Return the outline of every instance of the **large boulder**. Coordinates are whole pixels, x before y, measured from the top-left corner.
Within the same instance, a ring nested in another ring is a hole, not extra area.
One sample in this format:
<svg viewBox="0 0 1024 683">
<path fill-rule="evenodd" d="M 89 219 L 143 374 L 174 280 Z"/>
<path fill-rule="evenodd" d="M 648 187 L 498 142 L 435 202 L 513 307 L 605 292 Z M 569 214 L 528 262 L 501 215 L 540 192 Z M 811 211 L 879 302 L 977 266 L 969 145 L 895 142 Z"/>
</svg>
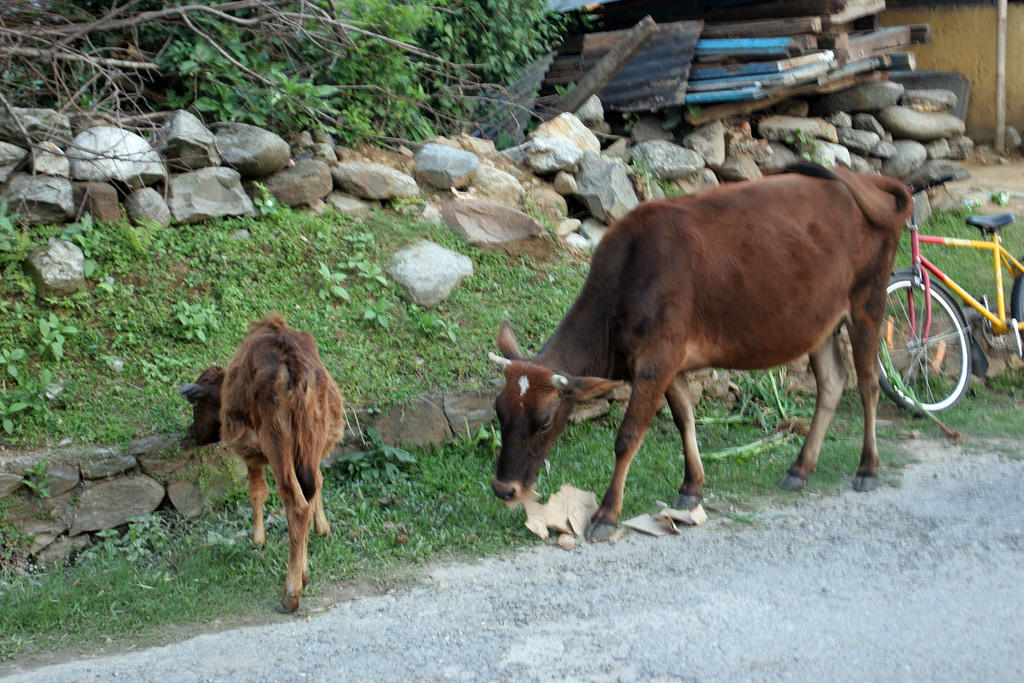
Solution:
<svg viewBox="0 0 1024 683">
<path fill-rule="evenodd" d="M 819 115 L 826 115 L 840 111 L 849 112 L 871 112 L 898 103 L 906 88 L 901 84 L 891 80 L 882 82 L 861 84 L 838 92 L 825 95 L 814 104 L 813 111 Z"/>
<path fill-rule="evenodd" d="M 74 138 L 67 151 L 71 167 L 71 174 L 74 179 L 84 181 L 120 181 L 132 187 L 140 187 L 162 182 L 166 179 L 166 169 L 158 152 L 146 140 L 132 132 L 109 126 L 97 126 L 81 132 Z"/>
<path fill-rule="evenodd" d="M 345 162 L 337 165 L 330 171 L 335 184 L 344 191 L 361 199 L 384 200 L 399 198 L 411 198 L 419 196 L 420 190 L 416 180 L 409 175 L 385 165 L 366 162 Z"/>
<path fill-rule="evenodd" d="M 577 187 L 576 196 L 583 202 L 592 216 L 605 223 L 610 223 L 624 215 L 639 203 L 626 167 L 621 162 L 605 160 L 601 155 L 593 152 L 585 152 L 576 175 Z"/>
<path fill-rule="evenodd" d="M 48 244 L 34 250 L 29 256 L 25 264 L 26 270 L 36 285 L 38 294 L 42 297 L 65 296 L 73 294 L 85 287 L 84 262 L 84 254 L 78 246 L 65 240 L 51 239 Z"/>
<path fill-rule="evenodd" d="M 164 487 L 157 481 L 143 474 L 132 476 L 86 482 L 80 498 L 77 512 L 69 533 L 73 536 L 83 532 L 101 530 L 115 527 L 127 523 L 130 518 L 151 513 L 159 506 L 165 495 Z"/>
<path fill-rule="evenodd" d="M 54 176 L 35 176 L 24 173 L 15 173 L 10 176 L 6 185 L 0 188 L 0 203 L 7 203 L 7 214 L 17 214 L 16 220 L 21 224 L 56 223 L 63 223 L 74 215 L 72 183 L 67 179 Z"/>
<path fill-rule="evenodd" d="M 388 274 L 401 288 L 406 297 L 415 304 L 426 307 L 434 306 L 445 299 L 465 278 L 473 274 L 472 261 L 467 257 L 428 240 L 423 241 L 395 253 L 388 268 Z"/>
<path fill-rule="evenodd" d="M 914 140 L 897 140 L 893 143 L 895 150 L 895 154 L 883 162 L 882 173 L 898 178 L 904 178 L 927 159 L 927 152 L 923 144 Z"/>
<path fill-rule="evenodd" d="M 501 250 L 512 255 L 526 254 L 538 259 L 546 259 L 553 253 L 554 243 L 539 220 L 510 207 L 481 199 L 448 199 L 442 203 L 442 215 L 449 228 L 461 236 L 470 244 L 480 248 Z"/>
<path fill-rule="evenodd" d="M 317 159 L 299 159 L 292 167 L 279 171 L 264 179 L 265 186 L 276 199 L 291 207 L 316 205 L 333 190 L 333 182 L 330 169 L 326 163 Z"/>
<path fill-rule="evenodd" d="M 503 154 L 517 163 L 523 163 L 535 173 L 543 175 L 565 171 L 574 171 L 584 153 L 579 147 L 572 142 L 562 138 L 536 137 L 517 147 L 504 150 Z"/>
<path fill-rule="evenodd" d="M 174 111 L 163 124 L 162 139 L 159 149 L 172 169 L 186 171 L 220 165 L 221 161 L 217 148 L 217 141 L 214 135 L 195 115 L 183 110 Z"/>
<path fill-rule="evenodd" d="M 481 197 L 490 199 L 501 203 L 516 206 L 523 195 L 524 189 L 521 183 L 511 174 L 496 168 L 488 164 L 481 164 L 473 174 L 472 183 L 472 188 L 476 190 Z"/>
<path fill-rule="evenodd" d="M 950 138 L 964 133 L 965 129 L 964 121 L 954 115 L 943 112 L 922 112 L 908 107 L 893 105 L 880 110 L 876 115 L 880 123 L 895 137 L 916 140 L 925 142 L 940 138 Z"/>
<path fill-rule="evenodd" d="M 24 147 L 26 143 L 23 132 L 27 133 L 32 142 L 38 142 L 48 140 L 62 144 L 71 138 L 71 128 L 70 121 L 67 116 L 54 110 L 37 108 L 0 107 L 0 140 Z"/>
<path fill-rule="evenodd" d="M 725 137 L 725 130 L 720 118 L 703 125 L 684 137 L 683 145 L 697 152 L 705 161 L 707 165 L 714 167 L 722 165 L 725 161 L 726 154 Z"/>
<path fill-rule="evenodd" d="M 761 137 L 770 141 L 776 141 L 789 142 L 803 138 L 808 140 L 817 139 L 833 142 L 838 142 L 836 126 L 820 118 L 807 118 L 777 115 L 764 117 L 758 124 L 758 130 Z"/>
<path fill-rule="evenodd" d="M 243 189 L 239 172 L 233 169 L 224 167 L 212 167 L 173 176 L 169 184 L 168 205 L 175 222 L 180 223 L 189 223 L 202 222 L 212 218 L 228 216 L 256 216 L 256 211 L 252 201 Z"/>
<path fill-rule="evenodd" d="M 600 152 L 601 146 L 599 141 L 592 131 L 575 115 L 570 113 L 563 113 L 556 117 L 539 125 L 529 136 L 533 139 L 545 138 L 554 139 L 561 139 L 569 141 L 582 152 L 591 151 L 596 153 Z"/>
<path fill-rule="evenodd" d="M 246 179 L 259 179 L 278 171 L 286 165 L 290 157 L 290 149 L 288 143 L 276 133 L 248 124 L 232 122 L 218 122 L 211 126 L 222 163 L 235 169 Z"/>
<path fill-rule="evenodd" d="M 476 154 L 437 143 L 424 144 L 415 154 L 416 168 L 416 176 L 419 182 L 438 189 L 447 189 L 451 187 L 462 188 L 469 184 L 475 171 L 480 167 L 480 161 Z"/>
<path fill-rule="evenodd" d="M 169 207 L 161 194 L 154 189 L 149 187 L 136 190 L 125 200 L 125 210 L 130 221 L 135 225 L 150 223 L 165 227 L 169 226 L 172 218 Z"/>
<path fill-rule="evenodd" d="M 705 166 L 705 160 L 699 153 L 691 149 L 677 145 L 666 140 L 651 140 L 635 145 L 630 151 L 630 158 L 635 165 L 648 169 L 658 180 L 672 180 L 686 176 Z"/>
</svg>

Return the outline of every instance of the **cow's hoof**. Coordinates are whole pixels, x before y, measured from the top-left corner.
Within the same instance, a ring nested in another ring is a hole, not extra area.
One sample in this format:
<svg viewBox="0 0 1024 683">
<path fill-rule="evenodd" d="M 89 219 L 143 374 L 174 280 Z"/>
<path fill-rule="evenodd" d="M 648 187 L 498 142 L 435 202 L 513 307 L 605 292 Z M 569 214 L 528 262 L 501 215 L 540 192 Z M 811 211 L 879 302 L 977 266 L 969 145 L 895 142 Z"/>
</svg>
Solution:
<svg viewBox="0 0 1024 683">
<path fill-rule="evenodd" d="M 867 492 L 875 489 L 878 485 L 878 479 L 877 475 L 863 474 L 856 474 L 853 483 L 854 490 L 860 492 Z"/>
<path fill-rule="evenodd" d="M 280 603 L 275 606 L 275 611 L 281 614 L 287 614 L 293 612 L 297 609 L 299 602 L 298 596 L 285 594 Z"/>
<path fill-rule="evenodd" d="M 787 472 L 779 482 L 779 486 L 787 490 L 794 491 L 800 490 L 806 485 L 807 481 L 806 477 L 803 477 Z"/>
<path fill-rule="evenodd" d="M 674 508 L 680 510 L 690 510 L 702 503 L 703 499 L 701 495 L 679 493 L 674 502 Z"/>
<path fill-rule="evenodd" d="M 617 525 L 604 522 L 593 522 L 589 527 L 586 533 L 586 539 L 590 542 L 598 542 L 610 540 L 618 531 Z"/>
</svg>

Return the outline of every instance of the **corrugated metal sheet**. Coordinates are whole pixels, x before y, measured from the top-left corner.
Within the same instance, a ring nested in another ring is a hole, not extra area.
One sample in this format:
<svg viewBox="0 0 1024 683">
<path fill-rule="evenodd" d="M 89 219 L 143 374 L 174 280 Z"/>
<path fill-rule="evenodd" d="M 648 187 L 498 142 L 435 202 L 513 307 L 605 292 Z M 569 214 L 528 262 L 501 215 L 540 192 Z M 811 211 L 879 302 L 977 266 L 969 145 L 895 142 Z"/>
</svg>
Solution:
<svg viewBox="0 0 1024 683">
<path fill-rule="evenodd" d="M 699 36 L 703 26 L 703 21 L 686 21 L 659 25 L 659 31 L 646 41 L 637 52 L 613 77 L 598 94 L 605 109 L 625 112 L 652 111 L 684 103 L 689 70 Z M 591 34 L 584 38 L 583 60 L 584 71 L 590 69 L 611 46 L 618 32 L 609 32 L 602 34 Z"/>
</svg>

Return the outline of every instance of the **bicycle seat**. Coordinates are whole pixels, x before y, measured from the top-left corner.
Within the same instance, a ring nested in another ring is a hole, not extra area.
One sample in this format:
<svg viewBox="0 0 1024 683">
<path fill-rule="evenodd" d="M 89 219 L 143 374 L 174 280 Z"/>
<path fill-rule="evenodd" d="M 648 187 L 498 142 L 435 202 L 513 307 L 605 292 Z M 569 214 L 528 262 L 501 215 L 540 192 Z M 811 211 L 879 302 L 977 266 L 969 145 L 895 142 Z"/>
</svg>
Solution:
<svg viewBox="0 0 1024 683">
<path fill-rule="evenodd" d="M 994 215 L 971 215 L 966 220 L 967 224 L 975 227 L 985 234 L 994 234 L 1001 228 L 1015 221 L 1014 214 L 1010 213 L 1003 213 Z"/>
</svg>

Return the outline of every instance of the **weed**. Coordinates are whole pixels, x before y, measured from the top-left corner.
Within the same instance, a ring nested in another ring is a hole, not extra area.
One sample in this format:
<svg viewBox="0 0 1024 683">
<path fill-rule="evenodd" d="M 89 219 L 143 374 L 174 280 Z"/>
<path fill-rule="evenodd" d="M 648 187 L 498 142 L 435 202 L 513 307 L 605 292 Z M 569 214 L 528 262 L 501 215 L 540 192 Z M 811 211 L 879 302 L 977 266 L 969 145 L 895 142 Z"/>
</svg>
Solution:
<svg viewBox="0 0 1024 683">
<path fill-rule="evenodd" d="M 98 267 L 97 255 L 102 248 L 103 235 L 94 225 L 91 214 L 85 213 L 79 222 L 65 225 L 61 233 L 61 238 L 74 243 L 81 249 L 84 257 L 83 264 L 83 274 L 89 279 L 97 273 Z"/>
<path fill-rule="evenodd" d="M 152 514 L 130 518 L 127 529 L 123 534 L 116 529 L 108 529 L 97 532 L 97 542 L 82 553 L 82 559 L 95 560 L 99 559 L 125 561 L 132 563 L 164 553 L 171 548 L 173 538 L 165 520 L 159 516 Z"/>
<path fill-rule="evenodd" d="M 258 196 L 253 198 L 253 203 L 261 217 L 266 218 L 273 218 L 282 215 L 282 207 L 264 184 L 255 181 L 253 185 L 258 192 Z"/>
<path fill-rule="evenodd" d="M 19 229 L 16 225 L 14 220 L 18 214 L 7 214 L 7 202 L 0 202 L 0 263 L 19 260 L 27 249 L 30 243 L 28 235 L 25 229 Z"/>
<path fill-rule="evenodd" d="M 64 356 L 64 346 L 67 336 L 78 334 L 78 329 L 73 325 L 61 322 L 54 313 L 50 312 L 47 317 L 38 319 L 38 327 L 40 335 L 40 340 L 37 346 L 37 351 L 41 354 L 49 354 L 55 361 L 60 362 Z"/>
<path fill-rule="evenodd" d="M 368 301 L 363 311 L 362 318 L 363 320 L 374 324 L 386 330 L 392 325 L 392 319 L 390 312 L 393 306 L 389 301 L 382 299 L 374 301 Z"/>
<path fill-rule="evenodd" d="M 219 329 L 219 321 L 220 315 L 215 304 L 189 303 L 181 301 L 175 305 L 175 318 L 179 325 L 177 332 L 183 338 L 189 341 L 195 341 L 206 342 L 212 334 Z"/>
<path fill-rule="evenodd" d="M 411 319 L 416 330 L 421 334 L 429 338 L 444 338 L 453 343 L 457 341 L 456 324 L 447 322 L 438 315 L 429 311 L 425 311 L 412 303 L 409 307 Z"/>
<path fill-rule="evenodd" d="M 321 286 L 318 292 L 319 299 L 327 299 L 335 297 L 344 301 L 349 301 L 351 296 L 347 289 L 342 285 L 347 276 L 343 272 L 337 271 L 333 271 L 322 261 L 318 263 L 318 274 L 321 280 Z"/>
<path fill-rule="evenodd" d="M 41 459 L 27 469 L 24 477 L 21 483 L 31 490 L 41 498 L 51 498 L 50 487 L 54 479 L 47 470 L 47 460 Z"/>
<path fill-rule="evenodd" d="M 371 481 L 380 481 L 389 482 L 398 479 L 404 470 L 416 463 L 416 459 L 406 450 L 385 444 L 376 430 L 371 427 L 366 430 L 366 438 L 369 442 L 369 448 L 364 451 L 345 453 L 335 460 L 351 477 Z"/>
</svg>

